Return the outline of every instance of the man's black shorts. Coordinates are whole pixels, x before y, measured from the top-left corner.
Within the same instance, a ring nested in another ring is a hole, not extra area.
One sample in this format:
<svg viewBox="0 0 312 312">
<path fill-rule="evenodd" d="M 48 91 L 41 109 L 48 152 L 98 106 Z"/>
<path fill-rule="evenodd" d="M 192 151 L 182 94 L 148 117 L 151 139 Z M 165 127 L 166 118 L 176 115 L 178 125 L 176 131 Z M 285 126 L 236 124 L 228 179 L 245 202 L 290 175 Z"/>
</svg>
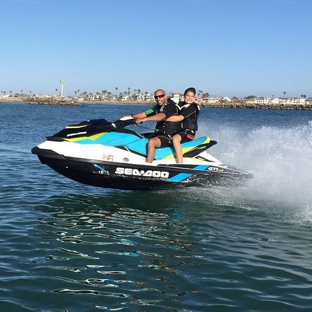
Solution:
<svg viewBox="0 0 312 312">
<path fill-rule="evenodd" d="M 195 137 L 195 131 L 187 129 L 183 132 L 176 133 L 179 134 L 181 137 L 181 143 L 192 141 Z"/>
<path fill-rule="evenodd" d="M 161 134 L 156 136 L 156 137 L 159 138 L 160 142 L 161 140 L 161 147 L 165 147 L 172 146 L 172 137 L 166 134 Z"/>
<path fill-rule="evenodd" d="M 145 137 L 149 139 L 156 137 L 161 141 L 161 147 L 165 147 L 172 146 L 172 137 L 169 135 L 165 134 L 149 133 L 145 133 L 144 136 Z"/>
</svg>

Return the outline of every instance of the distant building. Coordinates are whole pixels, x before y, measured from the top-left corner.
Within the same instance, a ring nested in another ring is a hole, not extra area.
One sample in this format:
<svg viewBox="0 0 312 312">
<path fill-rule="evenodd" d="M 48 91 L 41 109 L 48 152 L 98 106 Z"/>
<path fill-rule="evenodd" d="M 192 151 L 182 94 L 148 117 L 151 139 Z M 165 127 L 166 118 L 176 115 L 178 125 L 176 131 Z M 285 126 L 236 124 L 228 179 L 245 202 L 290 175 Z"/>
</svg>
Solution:
<svg viewBox="0 0 312 312">
<path fill-rule="evenodd" d="M 266 98 L 262 97 L 258 98 L 256 97 L 252 97 L 254 98 L 250 98 L 246 100 L 247 105 L 248 104 L 263 105 L 267 105 L 271 103 L 272 99 L 270 98 Z"/>
<path fill-rule="evenodd" d="M 182 95 L 179 93 L 174 93 L 176 92 L 172 93 L 170 98 L 176 103 L 179 103 L 182 99 L 184 100 Z"/>
<path fill-rule="evenodd" d="M 306 99 L 304 98 L 288 98 L 286 101 L 285 105 L 301 105 L 305 106 L 306 102 Z"/>
<path fill-rule="evenodd" d="M 274 98 L 272 99 L 271 100 L 271 104 L 274 105 L 279 105 L 280 103 L 280 98 Z"/>
<path fill-rule="evenodd" d="M 208 98 L 207 102 L 209 103 L 207 104 L 213 104 L 220 103 L 220 99 L 221 101 L 220 97 L 210 97 L 212 98 Z"/>
<path fill-rule="evenodd" d="M 222 97 L 221 101 L 222 99 L 222 101 L 230 103 L 231 102 L 231 98 L 227 97 Z"/>
</svg>

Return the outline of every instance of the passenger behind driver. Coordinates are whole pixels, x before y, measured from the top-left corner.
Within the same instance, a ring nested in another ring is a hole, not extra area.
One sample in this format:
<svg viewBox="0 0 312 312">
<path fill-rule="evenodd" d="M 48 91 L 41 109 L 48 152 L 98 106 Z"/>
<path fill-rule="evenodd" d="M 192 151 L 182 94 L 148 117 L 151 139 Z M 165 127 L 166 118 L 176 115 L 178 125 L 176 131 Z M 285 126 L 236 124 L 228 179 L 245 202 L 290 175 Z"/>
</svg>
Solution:
<svg viewBox="0 0 312 312">
<path fill-rule="evenodd" d="M 180 111 L 179 115 L 172 116 L 167 119 L 167 121 L 176 122 L 182 122 L 182 130 L 176 134 L 172 138 L 172 143 L 174 147 L 177 161 L 177 163 L 183 163 L 183 152 L 182 148 L 181 143 L 192 141 L 195 137 L 196 132 L 198 128 L 197 120 L 200 112 L 200 106 L 193 101 L 195 101 L 196 89 L 192 87 L 185 90 L 184 95 L 184 101 L 179 103 Z"/>
</svg>

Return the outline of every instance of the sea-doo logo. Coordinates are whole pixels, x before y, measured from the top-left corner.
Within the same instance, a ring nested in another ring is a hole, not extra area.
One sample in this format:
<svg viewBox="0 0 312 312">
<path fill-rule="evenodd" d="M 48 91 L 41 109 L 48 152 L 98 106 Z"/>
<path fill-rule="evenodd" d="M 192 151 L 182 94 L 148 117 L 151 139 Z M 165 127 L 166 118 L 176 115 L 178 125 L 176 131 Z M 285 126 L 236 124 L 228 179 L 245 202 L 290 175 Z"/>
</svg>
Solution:
<svg viewBox="0 0 312 312">
<path fill-rule="evenodd" d="M 142 170 L 130 168 L 127 168 L 117 167 L 115 173 L 116 174 L 127 175 L 138 176 L 147 177 L 164 178 L 168 178 L 169 176 L 169 172 L 165 171 L 149 170 Z"/>
</svg>

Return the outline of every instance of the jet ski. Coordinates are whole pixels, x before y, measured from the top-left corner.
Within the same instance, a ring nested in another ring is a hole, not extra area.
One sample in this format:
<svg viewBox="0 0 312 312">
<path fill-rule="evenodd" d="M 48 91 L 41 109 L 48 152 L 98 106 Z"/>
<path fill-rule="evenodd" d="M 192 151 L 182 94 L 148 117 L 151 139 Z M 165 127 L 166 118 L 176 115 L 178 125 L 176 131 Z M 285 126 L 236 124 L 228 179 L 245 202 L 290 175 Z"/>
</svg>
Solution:
<svg viewBox="0 0 312 312">
<path fill-rule="evenodd" d="M 233 186 L 240 185 L 253 176 L 249 173 L 223 163 L 208 153 L 207 149 L 218 143 L 207 136 L 200 137 L 182 144 L 183 152 L 183 164 L 176 163 L 173 147 L 165 147 L 156 149 L 154 161 L 150 164 L 146 162 L 148 138 L 151 134 L 141 134 L 125 127 L 135 124 L 135 120 L 129 116 L 110 123 L 105 119 L 87 120 L 75 125 L 69 125 L 54 135 L 47 137 L 45 141 L 32 149 L 32 153 L 38 156 L 39 160 L 60 174 L 75 181 L 85 184 L 98 187 L 129 190 L 148 190 L 165 189 L 177 187 L 207 187 L 216 185 L 227 186 Z"/>
</svg>

